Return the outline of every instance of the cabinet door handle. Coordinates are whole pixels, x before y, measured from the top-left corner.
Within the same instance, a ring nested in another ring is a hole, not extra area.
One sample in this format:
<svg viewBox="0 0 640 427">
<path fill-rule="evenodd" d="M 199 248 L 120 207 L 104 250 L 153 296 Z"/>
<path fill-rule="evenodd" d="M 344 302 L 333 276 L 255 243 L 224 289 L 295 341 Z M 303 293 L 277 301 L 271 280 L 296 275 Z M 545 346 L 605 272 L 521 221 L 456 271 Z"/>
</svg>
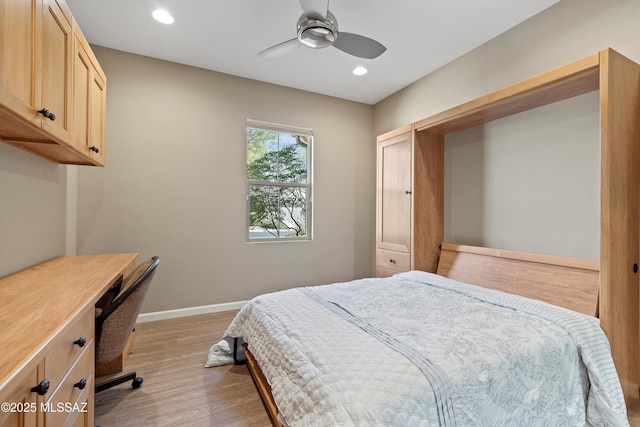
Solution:
<svg viewBox="0 0 640 427">
<path fill-rule="evenodd" d="M 87 340 L 85 336 L 81 336 L 80 338 L 73 342 L 73 344 L 78 346 L 82 348 L 83 347 L 86 345 Z"/>
<path fill-rule="evenodd" d="M 405 194 L 409 195 L 413 193 L 409 190 L 407 190 L 406 189 Z"/>
<path fill-rule="evenodd" d="M 43 396 L 48 392 L 50 386 L 50 382 L 48 380 L 44 379 L 36 386 L 32 388 L 31 387 L 31 392 L 36 392 L 38 395 Z"/>
<path fill-rule="evenodd" d="M 75 383 L 74 386 L 75 387 L 81 390 L 82 390 L 86 387 L 87 383 L 87 379 L 86 378 L 82 378 L 79 382 Z"/>
<path fill-rule="evenodd" d="M 47 108 L 42 108 L 44 109 L 38 110 L 38 113 L 42 114 L 45 117 L 51 120 L 51 121 L 55 121 L 55 119 L 56 117 L 54 113 L 49 111 Z"/>
<path fill-rule="evenodd" d="M 92 146 L 88 148 L 91 149 L 89 150 L 96 152 L 94 153 L 99 153 L 99 148 L 95 147 L 97 146 Z"/>
</svg>

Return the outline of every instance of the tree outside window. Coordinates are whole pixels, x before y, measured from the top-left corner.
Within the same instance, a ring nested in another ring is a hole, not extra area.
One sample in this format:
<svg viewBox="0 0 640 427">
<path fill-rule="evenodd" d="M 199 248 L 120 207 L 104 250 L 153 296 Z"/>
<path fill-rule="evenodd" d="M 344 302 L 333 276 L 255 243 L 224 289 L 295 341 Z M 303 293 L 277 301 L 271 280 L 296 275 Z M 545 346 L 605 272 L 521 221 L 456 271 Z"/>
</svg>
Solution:
<svg viewBox="0 0 640 427">
<path fill-rule="evenodd" d="M 248 122 L 246 131 L 247 141 L 247 186 L 248 240 L 310 240 L 311 213 L 310 204 L 311 198 L 310 159 L 312 136 L 309 130 L 252 121 Z"/>
</svg>

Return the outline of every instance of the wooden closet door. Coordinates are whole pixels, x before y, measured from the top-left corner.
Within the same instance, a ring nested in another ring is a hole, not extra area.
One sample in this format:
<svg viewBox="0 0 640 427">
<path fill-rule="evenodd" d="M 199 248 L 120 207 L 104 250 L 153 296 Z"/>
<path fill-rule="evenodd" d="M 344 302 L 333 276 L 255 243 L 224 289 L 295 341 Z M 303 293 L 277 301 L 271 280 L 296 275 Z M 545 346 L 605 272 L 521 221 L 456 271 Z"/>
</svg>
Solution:
<svg viewBox="0 0 640 427">
<path fill-rule="evenodd" d="M 411 132 L 408 132 L 378 143 L 378 172 L 377 177 L 378 215 L 377 248 L 406 253 L 411 253 L 412 182 L 412 153 Z"/>
</svg>

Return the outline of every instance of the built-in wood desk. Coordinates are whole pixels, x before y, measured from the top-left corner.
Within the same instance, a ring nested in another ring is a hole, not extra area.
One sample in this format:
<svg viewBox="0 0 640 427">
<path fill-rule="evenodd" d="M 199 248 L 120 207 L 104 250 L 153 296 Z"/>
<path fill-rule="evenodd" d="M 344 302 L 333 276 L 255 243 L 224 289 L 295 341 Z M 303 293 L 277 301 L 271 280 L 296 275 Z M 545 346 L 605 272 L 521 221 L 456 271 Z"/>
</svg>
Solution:
<svg viewBox="0 0 640 427">
<path fill-rule="evenodd" d="M 17 426 L 93 426 L 95 304 L 108 288 L 135 267 L 136 254 L 114 254 L 116 255 L 64 256 L 33 267 L 0 280 L 0 405 L 0 427 Z"/>
</svg>

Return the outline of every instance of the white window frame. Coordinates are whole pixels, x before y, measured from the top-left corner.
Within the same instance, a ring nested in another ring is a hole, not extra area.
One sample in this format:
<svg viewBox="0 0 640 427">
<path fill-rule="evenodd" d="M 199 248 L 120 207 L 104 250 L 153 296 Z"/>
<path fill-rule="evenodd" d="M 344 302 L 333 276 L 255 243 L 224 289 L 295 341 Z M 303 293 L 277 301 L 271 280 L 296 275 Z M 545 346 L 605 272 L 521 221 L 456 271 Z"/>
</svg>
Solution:
<svg viewBox="0 0 640 427">
<path fill-rule="evenodd" d="M 245 133 L 245 168 L 246 190 L 246 241 L 251 243 L 258 242 L 288 242 L 313 241 L 313 228 L 312 223 L 313 213 L 313 148 L 314 142 L 313 129 L 309 128 L 274 123 L 250 119 L 246 119 Z M 248 172 L 247 131 L 249 128 L 308 136 L 310 141 L 307 145 L 307 183 L 270 181 L 252 180 L 248 179 Z M 282 187 L 298 187 L 306 189 L 306 232 L 305 236 L 293 237 L 284 237 L 276 236 L 256 238 L 251 236 L 250 229 L 250 186 L 255 185 Z"/>
</svg>

